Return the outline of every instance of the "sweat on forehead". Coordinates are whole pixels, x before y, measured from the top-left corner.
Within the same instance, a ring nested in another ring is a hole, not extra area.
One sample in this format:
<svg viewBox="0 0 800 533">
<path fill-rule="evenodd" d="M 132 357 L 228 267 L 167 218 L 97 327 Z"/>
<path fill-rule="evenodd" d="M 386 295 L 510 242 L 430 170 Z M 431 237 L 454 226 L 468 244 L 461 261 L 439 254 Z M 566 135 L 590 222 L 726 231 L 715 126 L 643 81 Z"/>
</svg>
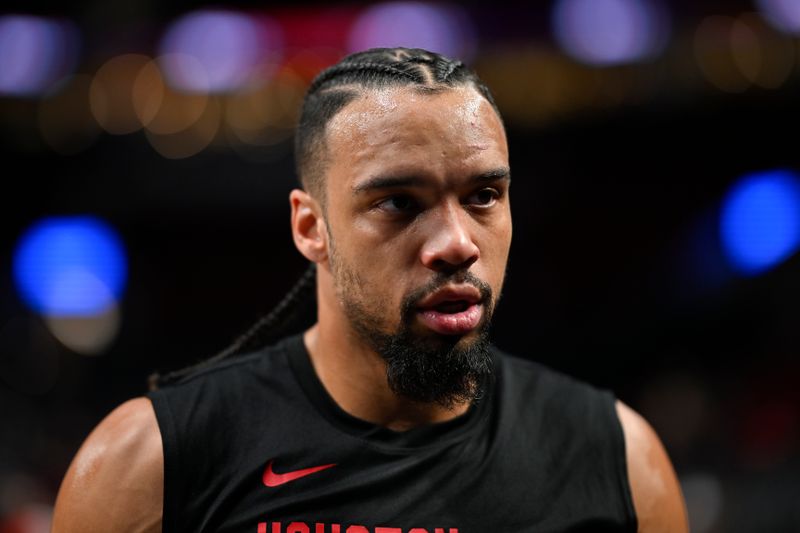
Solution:
<svg viewBox="0 0 800 533">
<path fill-rule="evenodd" d="M 458 87 L 434 93 L 417 91 L 417 87 L 400 86 L 374 90 L 362 91 L 328 122 L 325 131 L 324 139 L 327 156 L 335 155 L 337 142 L 358 142 L 368 146 L 387 142 L 390 137 L 397 143 L 417 144 L 437 135 L 439 129 L 462 130 L 467 139 L 471 133 L 481 131 L 486 118 L 495 114 L 490 105 L 477 91 L 470 87 Z M 397 129 L 402 124 L 405 128 Z"/>
<path fill-rule="evenodd" d="M 451 187 L 467 178 L 496 168 L 507 167 L 507 147 L 502 124 L 489 103 L 472 88 L 458 88 L 431 95 L 421 95 L 412 88 L 402 87 L 367 92 L 351 102 L 328 123 L 325 135 L 325 152 L 327 156 L 324 183 L 327 201 L 342 197 L 340 193 L 357 187 L 358 183 L 380 176 L 427 181 L 430 186 Z"/>
</svg>

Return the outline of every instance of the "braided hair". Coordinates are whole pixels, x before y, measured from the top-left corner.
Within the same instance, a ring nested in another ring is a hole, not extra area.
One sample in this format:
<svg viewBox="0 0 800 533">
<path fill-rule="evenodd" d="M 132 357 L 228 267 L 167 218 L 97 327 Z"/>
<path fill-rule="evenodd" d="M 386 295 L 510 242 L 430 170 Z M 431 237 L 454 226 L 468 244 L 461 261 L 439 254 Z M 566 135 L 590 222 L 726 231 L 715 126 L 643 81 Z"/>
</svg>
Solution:
<svg viewBox="0 0 800 533">
<path fill-rule="evenodd" d="M 296 332 L 302 325 L 312 322 L 316 311 L 315 289 L 316 265 L 311 263 L 301 277 L 278 304 L 268 313 L 259 319 L 227 347 L 213 356 L 198 363 L 163 375 L 158 373 L 151 374 L 148 379 L 149 390 L 155 390 L 162 386 L 177 382 L 196 371 L 203 369 L 232 356 L 254 350 L 274 342 L 282 337 Z"/>
<path fill-rule="evenodd" d="M 375 48 L 347 56 L 338 63 L 320 72 L 312 82 L 306 93 L 295 138 L 295 164 L 302 186 L 325 207 L 323 179 L 326 160 L 325 131 L 328 122 L 349 103 L 365 91 L 403 85 L 412 86 L 423 92 L 437 92 L 458 86 L 472 86 L 490 103 L 500 117 L 499 111 L 489 90 L 476 74 L 462 63 L 422 49 L 406 48 Z M 196 371 L 228 358 L 260 348 L 312 324 L 316 314 L 315 289 L 316 265 L 312 263 L 298 281 L 272 311 L 260 319 L 229 346 L 214 356 L 199 363 L 164 375 L 156 373 L 150 376 L 149 383 L 151 390 L 176 382 Z"/>
<path fill-rule="evenodd" d="M 325 130 L 329 121 L 350 102 L 368 90 L 380 89 L 392 86 L 412 86 L 422 92 L 437 92 L 459 86 L 472 86 L 490 103 L 499 117 L 500 113 L 489 90 L 476 74 L 461 62 L 421 49 L 397 48 L 375 48 L 347 56 L 338 63 L 322 71 L 312 82 L 305 97 L 295 138 L 295 164 L 303 187 L 325 207 L 323 177 L 328 154 L 325 145 Z"/>
</svg>

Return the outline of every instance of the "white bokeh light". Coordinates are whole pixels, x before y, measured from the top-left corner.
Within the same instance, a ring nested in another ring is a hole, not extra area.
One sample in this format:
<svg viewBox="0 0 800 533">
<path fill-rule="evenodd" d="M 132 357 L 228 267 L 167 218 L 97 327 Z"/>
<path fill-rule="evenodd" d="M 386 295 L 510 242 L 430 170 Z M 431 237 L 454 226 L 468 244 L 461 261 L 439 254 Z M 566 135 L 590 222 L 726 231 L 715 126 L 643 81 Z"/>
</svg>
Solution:
<svg viewBox="0 0 800 533">
<path fill-rule="evenodd" d="M 772 26 L 784 32 L 794 34 L 800 34 L 800 1 L 796 0 L 756 0 L 756 5 L 760 12 Z"/>
<path fill-rule="evenodd" d="M 430 4 L 422 2 L 388 2 L 371 6 L 360 15 L 351 29 L 347 47 L 351 53 L 377 47 L 398 47 L 421 48 L 450 57 L 468 61 L 474 53 L 476 40 L 474 28 L 469 18 L 463 10 L 457 6 L 446 4 Z"/>
<path fill-rule="evenodd" d="M 667 43 L 669 31 L 669 19 L 665 10 L 658 4 L 652 1 L 640 0 L 557 0 L 552 15 L 552 24 L 553 32 L 559 44 L 568 55 L 581 62 L 598 66 L 608 66 L 635 62 L 652 58 L 662 51 Z"/>
<path fill-rule="evenodd" d="M 79 43 L 79 33 L 74 24 L 68 21 L 23 15 L 9 15 L 0 17 L 0 94 L 22 97 L 40 96 L 61 79 L 72 73 L 77 62 Z"/>
<path fill-rule="evenodd" d="M 169 85 L 175 89 L 188 92 L 230 92 L 246 87 L 257 76 L 265 76 L 282 55 L 283 39 L 279 26 L 266 17 L 254 18 L 242 13 L 222 10 L 204 10 L 188 14 L 175 21 L 168 29 L 160 42 L 161 66 Z"/>
</svg>

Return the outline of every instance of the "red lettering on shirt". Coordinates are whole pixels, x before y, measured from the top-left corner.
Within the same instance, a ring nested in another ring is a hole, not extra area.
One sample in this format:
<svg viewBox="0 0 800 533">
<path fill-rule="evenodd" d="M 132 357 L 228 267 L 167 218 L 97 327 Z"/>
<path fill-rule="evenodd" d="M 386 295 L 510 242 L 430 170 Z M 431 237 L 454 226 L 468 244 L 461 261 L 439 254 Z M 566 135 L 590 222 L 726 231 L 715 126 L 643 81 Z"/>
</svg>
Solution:
<svg viewBox="0 0 800 533">
<path fill-rule="evenodd" d="M 346 528 L 345 533 L 403 533 L 406 531 L 402 528 L 389 526 L 377 526 L 372 529 L 362 525 L 351 525 Z M 314 533 L 341 533 L 341 524 L 327 524 L 318 522 L 314 524 Z M 286 533 L 311 533 L 311 527 L 305 522 L 291 522 L 286 528 Z M 257 533 L 268 533 L 269 522 L 261 522 L 257 524 Z M 271 533 L 282 533 L 283 525 L 281 522 L 272 522 Z M 429 533 L 429 529 L 416 527 L 409 529 L 406 533 Z M 434 533 L 445 533 L 445 528 L 434 528 Z M 448 533 L 459 533 L 458 528 L 447 528 Z M 331 529 L 327 532 L 327 527 Z"/>
</svg>

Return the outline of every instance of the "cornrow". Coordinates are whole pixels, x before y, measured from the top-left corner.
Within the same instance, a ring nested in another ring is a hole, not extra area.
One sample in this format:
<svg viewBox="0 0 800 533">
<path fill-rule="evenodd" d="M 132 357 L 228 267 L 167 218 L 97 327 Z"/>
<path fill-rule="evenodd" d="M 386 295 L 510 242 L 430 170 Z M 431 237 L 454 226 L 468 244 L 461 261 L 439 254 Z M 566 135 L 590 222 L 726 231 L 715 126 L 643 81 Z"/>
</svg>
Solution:
<svg viewBox="0 0 800 533">
<path fill-rule="evenodd" d="M 322 85 L 330 80 L 343 75 L 360 72 L 377 74 L 380 73 L 405 77 L 414 82 L 419 83 L 421 79 L 412 73 L 390 65 L 370 62 L 362 63 L 338 64 L 325 70 L 315 78 L 308 90 L 308 94 L 314 94 Z"/>
<path fill-rule="evenodd" d="M 464 65 L 459 61 L 455 61 L 446 65 L 443 71 L 438 79 L 442 82 L 446 82 L 453 73 L 455 71 Z"/>
<path fill-rule="evenodd" d="M 364 90 L 379 89 L 393 85 L 415 85 L 425 89 L 436 89 L 440 87 L 473 86 L 492 106 L 500 117 L 499 111 L 489 91 L 476 74 L 459 61 L 423 49 L 399 48 L 375 48 L 347 56 L 338 63 L 324 70 L 312 81 L 304 101 L 295 138 L 295 159 L 297 171 L 303 187 L 325 206 L 325 189 L 322 184 L 325 164 L 324 132 L 328 121 Z"/>
<path fill-rule="evenodd" d="M 295 156 L 297 172 L 303 186 L 325 206 L 323 179 L 325 159 L 324 133 L 328 122 L 363 90 L 384 88 L 393 85 L 415 85 L 425 89 L 435 89 L 439 87 L 472 86 L 490 103 L 500 117 L 499 111 L 488 89 L 475 74 L 460 62 L 426 50 L 409 48 L 376 48 L 353 54 L 319 73 L 310 85 L 305 97 L 295 138 Z M 208 359 L 189 367 L 163 375 L 157 373 L 149 376 L 150 389 L 174 383 L 195 372 L 227 359 L 276 341 L 283 336 L 301 331 L 314 321 L 316 265 L 312 264 L 272 311 L 260 319 L 225 349 Z"/>
</svg>

